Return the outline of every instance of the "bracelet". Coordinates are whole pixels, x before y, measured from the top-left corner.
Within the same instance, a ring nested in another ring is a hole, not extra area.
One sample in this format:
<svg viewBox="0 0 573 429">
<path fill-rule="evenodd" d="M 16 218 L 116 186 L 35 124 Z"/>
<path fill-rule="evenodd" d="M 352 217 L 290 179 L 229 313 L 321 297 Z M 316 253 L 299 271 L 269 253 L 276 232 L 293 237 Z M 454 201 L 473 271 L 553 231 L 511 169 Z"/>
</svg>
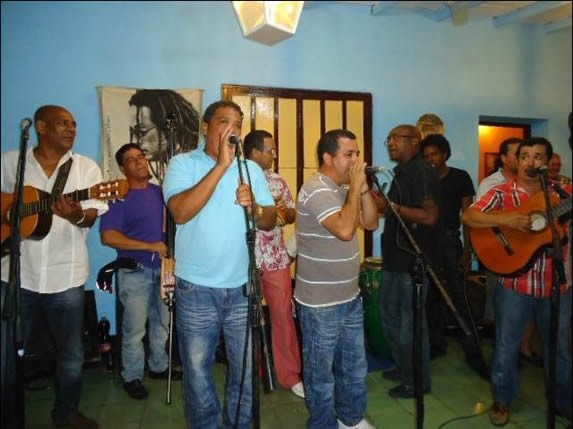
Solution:
<svg viewBox="0 0 573 429">
<path fill-rule="evenodd" d="M 360 196 L 362 196 L 369 192 L 370 190 L 370 188 L 368 188 L 368 189 L 362 192 L 361 192 Z"/>
<path fill-rule="evenodd" d="M 85 214 L 86 213 L 82 212 L 82 218 L 76 222 L 76 225 L 80 225 L 85 219 Z"/>
</svg>

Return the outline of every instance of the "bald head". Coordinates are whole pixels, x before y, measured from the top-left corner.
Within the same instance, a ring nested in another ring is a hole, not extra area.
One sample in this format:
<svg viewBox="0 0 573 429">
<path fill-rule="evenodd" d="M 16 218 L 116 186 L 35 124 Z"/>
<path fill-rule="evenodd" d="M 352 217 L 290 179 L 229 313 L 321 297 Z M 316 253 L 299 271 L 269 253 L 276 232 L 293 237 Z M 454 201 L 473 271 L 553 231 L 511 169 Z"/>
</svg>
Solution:
<svg viewBox="0 0 573 429">
<path fill-rule="evenodd" d="M 55 105 L 44 105 L 37 109 L 34 116 L 34 123 L 38 139 L 38 144 L 41 146 L 49 147 L 63 153 L 71 149 L 74 143 L 76 134 L 76 129 L 77 125 L 74 116 L 66 108 Z"/>
</svg>

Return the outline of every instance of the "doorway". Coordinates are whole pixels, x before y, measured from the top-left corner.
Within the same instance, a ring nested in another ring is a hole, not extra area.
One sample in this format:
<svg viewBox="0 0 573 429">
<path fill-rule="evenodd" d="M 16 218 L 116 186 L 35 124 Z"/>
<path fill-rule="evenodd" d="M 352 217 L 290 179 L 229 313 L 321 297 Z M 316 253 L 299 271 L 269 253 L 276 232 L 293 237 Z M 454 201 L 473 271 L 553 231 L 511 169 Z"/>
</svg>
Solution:
<svg viewBox="0 0 573 429">
<path fill-rule="evenodd" d="M 495 172 L 499 167 L 499 146 L 504 140 L 511 137 L 515 137 L 523 139 L 531 136 L 531 126 L 528 124 L 522 124 L 504 123 L 480 121 L 479 126 L 479 144 L 478 185 L 486 177 Z"/>
</svg>

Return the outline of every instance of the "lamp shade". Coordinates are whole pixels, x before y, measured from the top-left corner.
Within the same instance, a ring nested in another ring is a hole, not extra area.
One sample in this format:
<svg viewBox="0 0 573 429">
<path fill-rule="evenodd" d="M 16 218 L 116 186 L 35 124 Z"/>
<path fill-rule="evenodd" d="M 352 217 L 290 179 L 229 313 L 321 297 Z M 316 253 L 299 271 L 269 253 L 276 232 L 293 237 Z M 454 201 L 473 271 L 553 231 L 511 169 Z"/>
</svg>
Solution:
<svg viewBox="0 0 573 429">
<path fill-rule="evenodd" d="M 233 1 L 233 6 L 242 30 L 244 36 L 251 39 L 267 45 L 273 45 L 291 36 L 295 33 L 304 3 L 304 1 Z"/>
</svg>

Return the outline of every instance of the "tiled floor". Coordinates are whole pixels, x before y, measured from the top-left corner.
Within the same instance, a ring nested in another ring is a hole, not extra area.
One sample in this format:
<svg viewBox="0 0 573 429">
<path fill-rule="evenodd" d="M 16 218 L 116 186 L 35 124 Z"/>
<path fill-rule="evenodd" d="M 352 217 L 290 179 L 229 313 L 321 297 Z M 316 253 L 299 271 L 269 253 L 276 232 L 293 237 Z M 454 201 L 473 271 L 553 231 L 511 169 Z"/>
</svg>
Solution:
<svg viewBox="0 0 573 429">
<path fill-rule="evenodd" d="M 181 382 L 173 382 L 171 405 L 165 405 L 166 383 L 162 380 L 144 380 L 150 391 L 149 399 L 141 401 L 130 399 L 122 389 L 118 373 L 106 373 L 100 365 L 86 370 L 81 409 L 87 415 L 98 420 L 101 429 L 155 429 L 186 428 L 183 412 Z M 460 348 L 451 338 L 447 355 L 431 362 L 432 392 L 424 397 L 425 416 L 424 428 L 464 429 L 469 428 L 492 428 L 485 411 L 491 402 L 490 386 L 471 371 L 464 362 Z M 416 428 L 414 400 L 396 400 L 389 398 L 386 392 L 395 384 L 382 378 L 380 371 L 371 371 L 368 376 L 368 400 L 367 417 L 380 429 Z M 512 418 L 506 428 L 538 429 L 546 427 L 545 404 L 541 369 L 524 364 L 521 374 L 522 385 L 520 397 L 512 406 Z M 281 429 L 304 428 L 308 414 L 303 400 L 296 397 L 290 392 L 280 389 L 266 395 L 261 389 L 261 429 Z M 49 387 L 45 390 L 27 392 L 26 415 L 27 429 L 52 428 L 49 416 L 52 403 L 52 393 Z M 224 364 L 216 364 L 215 374 L 219 387 L 223 384 Z M 484 353 L 489 359 L 492 347 L 491 340 L 485 339 L 484 344 Z M 566 427 L 564 420 L 557 418 L 556 428 Z"/>
</svg>

